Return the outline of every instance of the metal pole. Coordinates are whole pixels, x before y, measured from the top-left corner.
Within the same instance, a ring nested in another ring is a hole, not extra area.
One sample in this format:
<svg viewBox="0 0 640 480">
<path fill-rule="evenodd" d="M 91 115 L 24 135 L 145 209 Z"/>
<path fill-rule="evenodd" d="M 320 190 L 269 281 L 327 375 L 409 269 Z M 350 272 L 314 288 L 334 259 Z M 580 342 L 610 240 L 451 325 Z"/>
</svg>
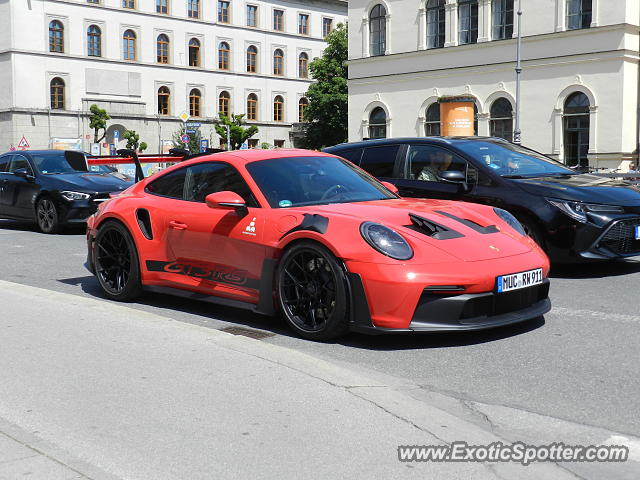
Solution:
<svg viewBox="0 0 640 480">
<path fill-rule="evenodd" d="M 515 72 L 516 70 L 516 102 L 515 125 L 513 142 L 517 144 L 521 143 L 520 115 L 521 109 L 521 95 L 520 91 L 521 87 L 521 75 L 522 71 L 521 64 L 521 44 L 522 36 L 521 23 L 522 11 L 521 0 L 518 0 L 517 23 L 517 56 Z"/>
<path fill-rule="evenodd" d="M 227 133 L 227 150 L 232 150 L 231 141 L 230 130 L 230 126 L 225 124 L 226 129 Z"/>
</svg>

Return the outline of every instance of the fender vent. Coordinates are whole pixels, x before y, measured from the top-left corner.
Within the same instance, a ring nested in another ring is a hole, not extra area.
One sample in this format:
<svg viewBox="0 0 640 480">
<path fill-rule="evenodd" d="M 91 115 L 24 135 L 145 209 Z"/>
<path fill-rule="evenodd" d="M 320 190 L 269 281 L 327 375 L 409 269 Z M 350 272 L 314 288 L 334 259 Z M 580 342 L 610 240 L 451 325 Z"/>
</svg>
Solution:
<svg viewBox="0 0 640 480">
<path fill-rule="evenodd" d="M 148 240 L 153 240 L 153 235 L 151 221 L 149 211 L 145 209 L 138 209 L 136 212 L 137 222 L 142 233 Z"/>
<path fill-rule="evenodd" d="M 408 228 L 431 237 L 438 240 L 443 240 L 464 237 L 464 235 L 456 231 L 450 229 L 442 225 L 427 219 L 411 213 L 408 214 L 413 224 L 406 227 Z"/>
</svg>

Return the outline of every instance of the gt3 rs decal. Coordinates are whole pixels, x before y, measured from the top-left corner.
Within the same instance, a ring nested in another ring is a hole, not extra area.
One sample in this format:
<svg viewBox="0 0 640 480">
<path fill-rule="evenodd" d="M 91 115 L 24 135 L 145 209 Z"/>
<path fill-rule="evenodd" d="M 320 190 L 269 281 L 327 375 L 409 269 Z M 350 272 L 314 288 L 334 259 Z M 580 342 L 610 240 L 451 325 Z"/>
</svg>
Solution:
<svg viewBox="0 0 640 480">
<path fill-rule="evenodd" d="M 218 283 L 223 283 L 255 289 L 259 289 L 259 280 L 247 277 L 247 271 L 221 265 L 213 264 L 202 264 L 198 265 L 190 263 L 178 261 L 170 262 L 147 260 L 146 265 L 148 271 L 170 273 L 187 276 L 207 281 Z"/>
</svg>

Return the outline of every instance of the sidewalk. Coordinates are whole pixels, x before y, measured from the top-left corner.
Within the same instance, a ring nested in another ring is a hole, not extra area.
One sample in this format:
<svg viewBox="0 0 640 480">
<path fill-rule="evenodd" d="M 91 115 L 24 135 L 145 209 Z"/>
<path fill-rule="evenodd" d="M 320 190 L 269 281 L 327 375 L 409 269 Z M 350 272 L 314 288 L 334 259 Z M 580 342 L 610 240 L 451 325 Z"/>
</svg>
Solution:
<svg viewBox="0 0 640 480">
<path fill-rule="evenodd" d="M 183 323 L 102 300 L 71 295 L 0 281 L 0 433 L 0 479 L 57 479 L 86 478 L 97 480 L 131 479 L 150 480 L 246 479 L 437 478 L 449 479 L 544 478 L 576 478 L 554 464 L 537 464 L 524 467 L 512 464 L 446 463 L 400 463 L 397 458 L 397 446 L 435 444 L 460 440 L 476 445 L 502 440 L 493 433 L 406 395 L 411 385 L 353 371 L 310 356 L 264 342 Z"/>
</svg>

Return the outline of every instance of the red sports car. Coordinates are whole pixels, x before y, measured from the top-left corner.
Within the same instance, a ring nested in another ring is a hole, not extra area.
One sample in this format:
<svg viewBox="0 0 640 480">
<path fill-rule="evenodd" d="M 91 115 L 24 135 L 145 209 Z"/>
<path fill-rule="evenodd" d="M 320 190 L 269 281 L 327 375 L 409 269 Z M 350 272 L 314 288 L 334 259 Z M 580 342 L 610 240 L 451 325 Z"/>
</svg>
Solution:
<svg viewBox="0 0 640 480">
<path fill-rule="evenodd" d="M 398 198 L 390 184 L 382 184 L 346 160 L 327 154 L 302 150 L 255 150 L 218 153 L 187 160 L 141 181 L 102 205 L 88 221 L 89 266 L 108 298 L 125 301 L 133 299 L 145 289 L 167 289 L 194 298 L 216 298 L 223 302 L 247 305 L 260 313 L 271 315 L 279 311 L 299 336 L 323 341 L 352 330 L 370 333 L 483 329 L 518 322 L 540 316 L 550 310 L 547 257 L 509 212 L 483 205 L 449 201 Z"/>
</svg>

